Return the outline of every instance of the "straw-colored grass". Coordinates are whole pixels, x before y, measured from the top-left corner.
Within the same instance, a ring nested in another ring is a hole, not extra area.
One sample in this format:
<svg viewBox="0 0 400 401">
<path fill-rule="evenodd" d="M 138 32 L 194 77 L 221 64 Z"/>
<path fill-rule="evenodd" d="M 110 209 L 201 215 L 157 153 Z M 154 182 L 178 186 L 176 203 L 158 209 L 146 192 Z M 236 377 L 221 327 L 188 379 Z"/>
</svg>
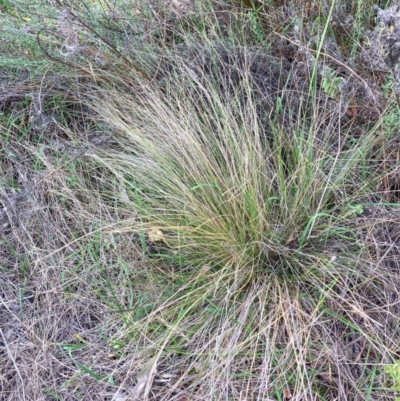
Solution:
<svg viewBox="0 0 400 401">
<path fill-rule="evenodd" d="M 397 8 L 390 8 L 380 15 L 374 30 L 372 2 L 314 1 L 283 2 L 239 1 L 88 1 L 22 2 L 0 1 L 2 32 L 0 126 L 0 400 L 169 400 L 260 400 L 277 401 L 390 400 L 399 381 L 399 216 L 399 122 L 395 94 L 397 87 Z"/>
</svg>

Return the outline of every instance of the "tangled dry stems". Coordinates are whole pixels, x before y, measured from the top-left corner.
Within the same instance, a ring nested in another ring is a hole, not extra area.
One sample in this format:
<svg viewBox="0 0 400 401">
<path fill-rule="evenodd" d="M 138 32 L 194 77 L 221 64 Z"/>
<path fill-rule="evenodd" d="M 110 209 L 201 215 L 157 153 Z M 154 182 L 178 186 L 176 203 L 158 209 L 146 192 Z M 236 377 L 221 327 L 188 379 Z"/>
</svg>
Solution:
<svg viewBox="0 0 400 401">
<path fill-rule="evenodd" d="M 52 92 L 39 85 L 36 91 L 42 95 L 22 106 L 9 87 L 3 109 L 12 111 L 11 119 L 1 119 L 3 153 L 2 159 L 1 326 L 1 396 L 5 399 L 127 399 L 144 398 L 164 400 L 275 399 L 389 399 L 383 367 L 398 357 L 398 185 L 395 178 L 398 171 L 396 125 L 392 128 L 384 120 L 392 111 L 376 88 L 345 74 L 340 102 L 324 93 L 307 91 L 315 57 L 300 46 L 295 70 L 258 51 L 207 43 L 205 47 L 172 46 L 165 65 L 153 61 L 155 52 L 143 65 L 155 80 L 151 83 L 116 66 L 115 71 L 104 71 L 103 87 L 85 82 L 66 85 L 74 89 L 74 96 L 62 98 L 60 110 Z M 354 99 L 359 109 L 374 109 L 356 122 L 345 115 Z M 19 86 L 18 93 L 35 92 L 35 88 Z M 46 105 L 49 118 L 37 118 Z M 317 85 L 325 78 L 321 68 Z M 152 240 L 156 231 L 162 241 Z M 281 80 L 273 80 L 277 70 Z"/>
</svg>

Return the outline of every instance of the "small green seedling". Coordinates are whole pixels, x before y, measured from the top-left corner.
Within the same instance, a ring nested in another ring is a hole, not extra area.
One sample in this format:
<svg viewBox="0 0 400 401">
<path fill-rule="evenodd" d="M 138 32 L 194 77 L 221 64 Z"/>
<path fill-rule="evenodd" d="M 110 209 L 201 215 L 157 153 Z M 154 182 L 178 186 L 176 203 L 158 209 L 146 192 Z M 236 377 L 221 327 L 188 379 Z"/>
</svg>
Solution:
<svg viewBox="0 0 400 401">
<path fill-rule="evenodd" d="M 325 94 L 329 97 L 334 99 L 338 97 L 340 93 L 340 84 L 342 83 L 343 79 L 344 78 L 338 77 L 337 77 L 334 71 L 330 69 L 325 69 L 324 74 L 322 81 L 322 88 Z"/>
<path fill-rule="evenodd" d="M 396 391 L 400 391 L 400 360 L 397 360 L 394 364 L 387 366 L 386 366 L 385 370 L 387 374 L 391 377 L 391 380 L 393 383 L 391 390 Z M 396 397 L 396 401 L 400 401 L 400 397 Z"/>
</svg>

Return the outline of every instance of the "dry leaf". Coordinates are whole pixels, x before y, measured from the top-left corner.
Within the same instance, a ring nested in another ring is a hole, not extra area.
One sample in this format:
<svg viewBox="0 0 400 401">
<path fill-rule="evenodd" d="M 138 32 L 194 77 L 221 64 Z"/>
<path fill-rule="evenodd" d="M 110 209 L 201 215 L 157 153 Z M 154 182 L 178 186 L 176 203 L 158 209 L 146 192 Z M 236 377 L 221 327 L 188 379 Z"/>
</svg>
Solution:
<svg viewBox="0 0 400 401">
<path fill-rule="evenodd" d="M 153 358 L 143 367 L 142 371 L 138 374 L 137 378 L 137 383 L 133 390 L 132 389 L 131 395 L 134 400 L 141 400 L 146 399 L 153 383 L 154 377 L 157 372 L 155 359 Z"/>
<path fill-rule="evenodd" d="M 118 391 L 114 396 L 112 399 L 112 401 L 127 401 L 129 396 L 129 395 L 123 391 Z"/>
<path fill-rule="evenodd" d="M 202 275 L 203 274 L 204 274 L 211 270 L 211 266 L 209 265 L 204 265 L 201 269 L 200 271 Z"/>
<path fill-rule="evenodd" d="M 292 232 L 289 236 L 285 244 L 287 246 L 292 242 L 293 242 L 295 238 L 295 234 Z"/>
<path fill-rule="evenodd" d="M 122 179 L 120 179 L 119 186 L 119 193 L 120 197 L 123 202 L 129 202 L 130 200 L 129 196 L 126 190 L 124 183 Z"/>
<path fill-rule="evenodd" d="M 283 395 L 284 400 L 288 401 L 289 400 L 293 397 L 292 396 L 291 392 L 289 388 L 286 388 L 285 390 L 284 388 Z"/>
<path fill-rule="evenodd" d="M 168 373 L 165 373 L 164 375 L 163 373 L 158 381 L 159 382 L 167 382 L 171 381 L 172 378 L 176 377 L 176 375 Z"/>
<path fill-rule="evenodd" d="M 159 229 L 153 228 L 154 229 L 150 229 L 147 234 L 150 241 L 155 242 L 165 241 L 165 236 L 163 232 Z"/>
</svg>

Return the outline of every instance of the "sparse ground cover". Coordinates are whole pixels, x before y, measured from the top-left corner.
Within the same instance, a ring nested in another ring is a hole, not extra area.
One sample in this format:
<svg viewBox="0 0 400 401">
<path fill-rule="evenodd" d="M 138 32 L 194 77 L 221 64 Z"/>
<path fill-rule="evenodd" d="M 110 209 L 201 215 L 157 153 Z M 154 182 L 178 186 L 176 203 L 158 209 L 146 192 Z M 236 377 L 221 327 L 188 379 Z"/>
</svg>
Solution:
<svg viewBox="0 0 400 401">
<path fill-rule="evenodd" d="M 1 0 L 0 114 L 0 400 L 391 400 L 400 384 L 399 286 L 400 282 L 399 73 L 400 15 L 396 7 L 384 2 L 262 1 L 79 1 L 29 2 Z"/>
</svg>

